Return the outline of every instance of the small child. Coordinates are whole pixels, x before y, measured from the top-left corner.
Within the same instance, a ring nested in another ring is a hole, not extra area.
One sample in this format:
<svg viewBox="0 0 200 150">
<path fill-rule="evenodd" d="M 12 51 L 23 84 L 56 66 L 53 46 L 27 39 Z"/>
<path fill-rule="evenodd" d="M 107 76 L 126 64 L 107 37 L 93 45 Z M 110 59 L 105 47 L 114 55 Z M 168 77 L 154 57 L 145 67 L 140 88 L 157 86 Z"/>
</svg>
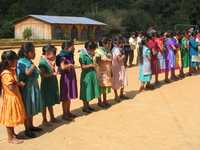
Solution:
<svg viewBox="0 0 200 150">
<path fill-rule="evenodd" d="M 112 61 L 111 54 L 112 40 L 108 38 L 101 38 L 103 39 L 99 42 L 99 46 L 101 46 L 96 50 L 95 59 L 96 57 L 97 69 L 97 76 L 99 81 L 100 87 L 101 95 L 103 95 L 103 99 L 102 101 L 101 96 L 99 97 L 98 102 L 98 106 L 105 108 L 107 108 L 111 106 L 109 102 L 107 100 L 107 94 L 111 92 L 112 80 L 112 70 L 111 72 Z"/>
<path fill-rule="evenodd" d="M 62 49 L 60 53 L 57 57 L 56 59 L 56 63 L 60 70 L 61 75 L 60 82 L 60 100 L 62 101 L 63 113 L 63 119 L 68 121 L 72 121 L 76 116 L 75 114 L 71 113 L 70 109 L 71 105 L 71 101 L 72 99 L 76 99 L 78 97 L 77 82 L 76 73 L 74 63 L 75 65 L 74 56 L 74 50 L 75 50 L 73 41 L 67 41 L 69 42 L 64 42 L 62 45 Z"/>
<path fill-rule="evenodd" d="M 25 125 L 26 130 L 25 131 L 25 136 L 33 138 L 37 136 L 33 133 L 42 131 L 42 129 L 38 127 L 34 127 L 33 124 L 33 116 L 43 111 L 44 107 L 43 102 L 41 99 L 41 95 L 38 82 L 39 72 L 39 71 L 32 61 L 35 57 L 35 49 L 34 45 L 30 42 L 26 42 L 28 43 L 24 43 L 19 51 L 19 59 L 17 65 L 17 73 L 19 81 L 21 81 L 25 83 L 25 86 L 21 88 L 22 95 L 25 107 L 27 118 Z"/>
<path fill-rule="evenodd" d="M 56 104 L 59 104 L 59 92 L 58 83 L 57 76 L 56 78 L 57 72 L 55 63 L 56 57 L 56 48 L 52 45 L 47 45 L 43 47 L 43 55 L 40 60 L 39 65 L 41 76 L 41 93 L 42 99 L 44 103 L 45 107 L 46 107 L 48 108 L 50 116 L 50 121 L 53 123 L 58 123 L 58 120 L 55 118 L 53 110 L 53 106 Z M 46 113 L 46 108 L 45 108 L 43 112 L 43 124 L 47 124 L 48 123 Z"/>
<path fill-rule="evenodd" d="M 127 80 L 126 71 L 124 63 L 125 56 L 123 52 L 124 42 L 122 37 L 117 37 L 115 40 L 115 45 L 113 49 L 112 50 L 112 57 L 113 55 L 112 64 L 112 76 L 113 74 L 112 81 L 112 87 L 114 91 L 115 95 L 115 101 L 120 102 L 122 98 L 123 99 L 130 99 L 124 95 L 124 88 L 127 84 Z M 117 89 L 118 91 L 120 88 L 120 95 L 118 95 Z"/>
<path fill-rule="evenodd" d="M 100 89 L 95 68 L 95 64 L 94 63 L 93 58 L 95 54 L 95 51 L 97 47 L 97 44 L 93 42 L 89 41 L 85 43 L 85 50 L 83 50 L 80 52 L 80 56 L 79 61 L 81 65 L 82 70 L 81 74 L 80 85 L 80 98 L 83 102 L 83 112 L 90 113 L 93 111 L 95 111 L 89 104 L 89 102 L 95 98 L 98 98 L 100 95 Z"/>
<path fill-rule="evenodd" d="M 139 57 L 138 55 L 139 59 L 139 80 L 141 81 L 141 85 L 139 91 L 140 92 L 141 92 L 145 89 L 145 85 L 146 83 L 146 88 L 150 89 L 153 87 L 150 84 L 151 79 L 152 79 L 151 62 L 151 51 L 147 46 L 147 39 L 143 39 L 139 48 Z"/>
<path fill-rule="evenodd" d="M 8 142 L 12 144 L 19 144 L 23 142 L 24 141 L 18 140 L 14 131 L 14 127 L 25 122 L 25 116 L 26 116 L 24 107 L 21 95 L 19 88 L 19 86 L 24 86 L 24 83 L 20 82 L 17 81 L 16 74 L 17 54 L 13 51 L 9 50 L 9 51 L 4 51 L 1 57 L 2 61 L 0 65 L 0 71 L 1 75 L 0 76 L 1 80 L 0 84 L 1 84 L 0 88 L 2 89 L 3 101 L 0 111 L 0 124 L 5 125 L 7 129 L 8 138 Z"/>
</svg>

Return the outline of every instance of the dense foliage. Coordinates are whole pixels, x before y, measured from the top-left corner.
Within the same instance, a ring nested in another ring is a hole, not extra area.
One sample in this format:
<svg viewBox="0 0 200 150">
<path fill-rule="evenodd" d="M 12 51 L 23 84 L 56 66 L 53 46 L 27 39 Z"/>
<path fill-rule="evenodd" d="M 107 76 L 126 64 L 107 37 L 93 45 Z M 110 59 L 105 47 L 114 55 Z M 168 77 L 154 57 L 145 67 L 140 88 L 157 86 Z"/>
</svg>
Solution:
<svg viewBox="0 0 200 150">
<path fill-rule="evenodd" d="M 53 15 L 76 16 L 87 16 L 104 22 L 108 24 L 107 31 L 109 32 L 130 31 L 141 30 L 145 30 L 149 26 L 155 26 L 161 30 L 174 29 L 174 24 L 200 24 L 200 13 L 199 15 L 200 5 L 199 0 L 31 0 L 0 0 L 0 37 L 2 38 L 13 37 L 13 22 L 18 19 L 29 14 L 40 14 Z"/>
</svg>

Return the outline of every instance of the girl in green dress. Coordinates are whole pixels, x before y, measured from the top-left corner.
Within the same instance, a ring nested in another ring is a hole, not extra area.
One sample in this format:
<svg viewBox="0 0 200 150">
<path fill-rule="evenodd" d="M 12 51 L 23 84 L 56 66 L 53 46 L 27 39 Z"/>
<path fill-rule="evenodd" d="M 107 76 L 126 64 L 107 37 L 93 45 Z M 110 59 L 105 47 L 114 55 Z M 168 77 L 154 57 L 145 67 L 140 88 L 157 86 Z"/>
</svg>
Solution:
<svg viewBox="0 0 200 150">
<path fill-rule="evenodd" d="M 54 46 L 50 45 L 47 45 L 43 47 L 43 55 L 40 60 L 39 64 L 41 79 L 41 94 L 43 102 L 45 107 L 42 114 L 43 114 L 43 124 L 47 124 L 48 123 L 46 113 L 46 108 L 48 108 L 50 116 L 50 121 L 54 123 L 57 123 L 58 121 L 54 116 L 53 107 L 55 104 L 59 104 L 59 92 L 58 83 L 57 76 L 56 78 L 57 72 L 55 63 L 56 53 L 56 49 Z"/>
<path fill-rule="evenodd" d="M 189 40 L 188 40 L 189 38 L 187 34 L 187 31 L 184 36 L 183 34 L 183 36 L 181 40 L 181 50 L 180 48 L 181 54 L 181 66 L 180 75 L 181 77 L 185 77 L 184 68 L 188 68 L 189 66 Z"/>
<path fill-rule="evenodd" d="M 85 50 L 83 50 L 80 52 L 80 56 L 79 61 L 81 65 L 82 70 L 81 74 L 80 87 L 80 98 L 83 102 L 83 112 L 90 113 L 95 110 L 89 105 L 89 102 L 95 98 L 98 98 L 100 95 L 100 90 L 96 72 L 95 67 L 94 60 L 93 62 L 93 57 L 95 53 L 95 50 L 97 47 L 96 43 L 90 41 L 85 43 Z"/>
</svg>

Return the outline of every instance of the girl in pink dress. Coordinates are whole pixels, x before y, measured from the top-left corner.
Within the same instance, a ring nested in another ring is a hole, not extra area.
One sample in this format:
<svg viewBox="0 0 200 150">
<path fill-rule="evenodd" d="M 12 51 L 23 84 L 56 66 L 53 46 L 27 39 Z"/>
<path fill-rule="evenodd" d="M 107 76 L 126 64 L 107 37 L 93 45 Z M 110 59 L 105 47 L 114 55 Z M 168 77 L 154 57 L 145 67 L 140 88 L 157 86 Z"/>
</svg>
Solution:
<svg viewBox="0 0 200 150">
<path fill-rule="evenodd" d="M 114 91 L 115 95 L 115 99 L 118 103 L 120 100 L 121 99 L 127 99 L 129 98 L 124 95 L 124 88 L 127 84 L 127 79 L 126 72 L 124 64 L 125 55 L 124 55 L 122 50 L 124 45 L 123 39 L 119 37 L 115 41 L 115 45 L 113 49 L 112 50 L 112 54 L 113 58 L 112 63 L 112 72 L 113 76 L 112 81 L 112 87 Z M 118 94 L 118 90 L 120 90 L 120 97 Z"/>
</svg>

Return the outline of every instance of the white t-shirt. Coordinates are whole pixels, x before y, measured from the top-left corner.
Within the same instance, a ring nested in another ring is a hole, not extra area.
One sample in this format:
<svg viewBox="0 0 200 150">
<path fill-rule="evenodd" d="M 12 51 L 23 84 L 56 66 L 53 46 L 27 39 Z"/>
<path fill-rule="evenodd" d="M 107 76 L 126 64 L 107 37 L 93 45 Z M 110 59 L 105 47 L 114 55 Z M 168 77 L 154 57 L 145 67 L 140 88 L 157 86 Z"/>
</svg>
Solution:
<svg viewBox="0 0 200 150">
<path fill-rule="evenodd" d="M 130 37 L 129 40 L 129 44 L 135 46 L 137 45 L 137 39 L 135 39 L 132 37 Z"/>
</svg>

